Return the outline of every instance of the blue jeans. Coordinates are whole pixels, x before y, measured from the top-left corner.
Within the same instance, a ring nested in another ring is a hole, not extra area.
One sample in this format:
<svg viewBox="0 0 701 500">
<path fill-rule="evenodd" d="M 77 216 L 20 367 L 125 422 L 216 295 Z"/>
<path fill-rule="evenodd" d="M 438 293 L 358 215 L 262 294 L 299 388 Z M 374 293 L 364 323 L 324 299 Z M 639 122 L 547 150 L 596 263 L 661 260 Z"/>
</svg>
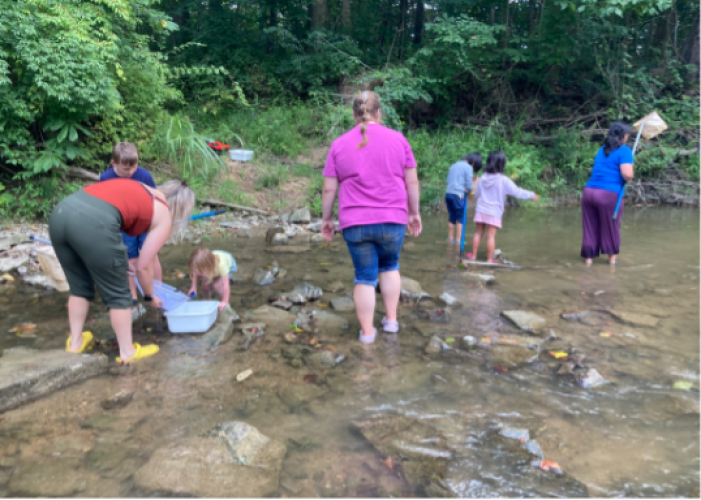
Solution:
<svg viewBox="0 0 701 500">
<path fill-rule="evenodd" d="M 399 270 L 399 256 L 405 233 L 406 225 L 387 223 L 353 226 L 343 230 L 343 237 L 347 244 L 355 269 L 355 276 L 354 283 L 376 286 L 378 282 L 378 274 L 380 273 Z"/>
</svg>

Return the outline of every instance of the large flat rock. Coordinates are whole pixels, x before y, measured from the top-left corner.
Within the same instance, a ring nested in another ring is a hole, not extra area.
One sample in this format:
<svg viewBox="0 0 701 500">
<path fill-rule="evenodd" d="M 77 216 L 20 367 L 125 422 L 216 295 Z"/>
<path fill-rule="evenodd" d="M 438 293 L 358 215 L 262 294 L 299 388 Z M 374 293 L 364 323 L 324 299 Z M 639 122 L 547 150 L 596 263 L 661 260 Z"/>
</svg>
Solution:
<svg viewBox="0 0 701 500">
<path fill-rule="evenodd" d="M 147 494 L 159 493 L 168 496 L 195 496 L 209 498 L 257 498 L 271 495 L 279 489 L 279 474 L 286 451 L 285 445 L 261 434 L 256 428 L 242 422 L 230 422 L 219 425 L 203 436 L 191 438 L 184 442 L 158 449 L 151 457 L 147 464 L 134 474 L 134 481 L 137 487 Z"/>
<path fill-rule="evenodd" d="M 636 312 L 627 312 L 616 310 L 611 310 L 610 312 L 616 319 L 625 324 L 635 326 L 652 328 L 658 326 L 660 319 L 647 314 Z"/>
<path fill-rule="evenodd" d="M 546 321 L 545 319 L 535 314 L 524 311 L 516 310 L 512 310 L 510 311 L 503 311 L 502 315 L 513 323 L 522 330 L 530 332 L 537 330 L 545 325 Z"/>
<path fill-rule="evenodd" d="M 264 305 L 254 310 L 247 311 L 244 315 L 244 321 L 252 323 L 265 323 L 269 332 L 274 333 L 280 333 L 289 329 L 291 325 L 295 322 L 296 316 L 292 314 L 275 307 Z"/>
<path fill-rule="evenodd" d="M 42 351 L 30 349 L 13 349 L 5 352 L 0 359 L 0 412 L 12 409 L 63 388 L 71 384 L 79 382 L 104 372 L 108 365 L 108 358 L 103 355 L 75 354 L 60 350 L 50 350 Z"/>
</svg>

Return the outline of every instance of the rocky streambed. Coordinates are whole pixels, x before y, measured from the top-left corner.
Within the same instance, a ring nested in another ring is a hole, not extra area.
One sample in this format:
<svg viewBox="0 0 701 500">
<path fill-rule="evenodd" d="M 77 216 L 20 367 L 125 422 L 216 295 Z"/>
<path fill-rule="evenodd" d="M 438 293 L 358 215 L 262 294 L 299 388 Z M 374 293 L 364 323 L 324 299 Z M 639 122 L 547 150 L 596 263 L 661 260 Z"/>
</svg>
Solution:
<svg viewBox="0 0 701 500">
<path fill-rule="evenodd" d="M 65 294 L 23 282 L 16 270 L 0 292 L 0 341 L 5 349 L 0 365 L 15 382 L 0 390 L 0 400 L 12 393 L 16 399 L 0 413 L 0 494 L 36 496 L 459 496 L 698 496 L 698 220 L 680 218 L 678 212 L 640 214 L 623 232 L 631 248 L 614 271 L 607 266 L 581 267 L 575 254 L 551 242 L 576 239 L 574 211 L 551 213 L 510 212 L 499 245 L 521 269 L 458 268 L 456 251 L 443 242 L 445 226 L 441 219 L 428 219 L 423 237 L 406 241 L 401 260 L 403 277 L 399 335 L 380 335 L 373 346 L 357 343 L 358 326 L 352 303 L 352 265 L 342 242 L 313 241 L 315 225 L 248 218 L 206 224 L 182 243 L 162 250 L 165 282 L 187 288 L 186 262 L 195 243 L 233 252 L 240 268 L 232 284 L 231 309 L 225 310 L 212 330 L 202 335 L 172 335 L 158 312 L 136 313 L 135 340 L 160 344 L 159 356 L 128 367 L 116 367 L 114 343 L 105 310 L 98 305 L 92 309 L 89 326 L 101 342 L 86 363 L 71 358 L 60 364 L 66 329 Z M 677 237 L 678 247 L 660 249 L 642 238 L 640 229 L 671 232 L 670 216 L 679 229 L 665 237 Z M 377 324 L 385 313 L 379 303 Z M 61 366 L 48 367 L 47 356 Z"/>
</svg>

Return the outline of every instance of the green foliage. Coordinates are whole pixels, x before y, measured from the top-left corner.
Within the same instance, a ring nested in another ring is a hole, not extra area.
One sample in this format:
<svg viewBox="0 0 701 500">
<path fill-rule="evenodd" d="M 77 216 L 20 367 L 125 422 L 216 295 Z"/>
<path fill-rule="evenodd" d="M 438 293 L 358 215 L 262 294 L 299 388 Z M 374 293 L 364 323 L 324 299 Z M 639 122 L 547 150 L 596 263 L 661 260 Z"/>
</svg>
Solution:
<svg viewBox="0 0 701 500">
<path fill-rule="evenodd" d="M 267 165 L 257 180 L 255 186 L 255 190 L 261 190 L 265 188 L 278 188 L 287 178 L 287 171 L 284 165 L 275 164 L 277 165 Z"/>
<path fill-rule="evenodd" d="M 56 203 L 66 196 L 81 188 L 83 184 L 76 182 L 68 182 L 59 175 L 54 173 L 47 176 L 39 176 L 13 183 L 12 187 L 6 188 L 0 195 L 0 216 L 6 218 L 32 220 L 39 218 L 47 218 L 53 210 Z M 16 182 L 20 180 L 18 176 Z"/>
<path fill-rule="evenodd" d="M 210 178 L 223 164 L 218 154 L 208 146 L 206 137 L 196 132 L 192 123 L 188 117 L 180 115 L 166 116 L 158 123 L 151 139 L 145 147 L 147 154 L 151 155 L 170 165 L 182 178 L 191 179 L 195 177 Z"/>
</svg>

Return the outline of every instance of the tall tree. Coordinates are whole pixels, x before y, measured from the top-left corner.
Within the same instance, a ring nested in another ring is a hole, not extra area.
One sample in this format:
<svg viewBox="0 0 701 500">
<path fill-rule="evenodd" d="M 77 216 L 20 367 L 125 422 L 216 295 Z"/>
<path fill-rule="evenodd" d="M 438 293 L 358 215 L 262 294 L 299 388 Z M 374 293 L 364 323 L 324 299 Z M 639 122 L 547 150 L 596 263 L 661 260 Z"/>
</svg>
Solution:
<svg viewBox="0 0 701 500">
<path fill-rule="evenodd" d="M 684 52 L 684 57 L 687 63 L 696 65 L 696 72 L 691 76 L 695 80 L 701 79 L 701 14 L 696 15 L 696 21 L 686 42 L 686 46 Z"/>
<path fill-rule="evenodd" d="M 417 45 L 421 44 L 423 40 L 424 20 L 425 12 L 425 8 L 423 0 L 417 0 L 416 5 L 415 11 L 414 32 L 414 36 L 413 43 Z"/>
<path fill-rule="evenodd" d="M 342 25 L 344 32 L 349 33 L 351 28 L 351 9 L 350 0 L 342 0 Z"/>
<path fill-rule="evenodd" d="M 327 0 L 314 0 L 312 11 L 312 29 L 323 29 L 328 27 L 328 16 L 329 18 L 328 4 Z"/>
</svg>

